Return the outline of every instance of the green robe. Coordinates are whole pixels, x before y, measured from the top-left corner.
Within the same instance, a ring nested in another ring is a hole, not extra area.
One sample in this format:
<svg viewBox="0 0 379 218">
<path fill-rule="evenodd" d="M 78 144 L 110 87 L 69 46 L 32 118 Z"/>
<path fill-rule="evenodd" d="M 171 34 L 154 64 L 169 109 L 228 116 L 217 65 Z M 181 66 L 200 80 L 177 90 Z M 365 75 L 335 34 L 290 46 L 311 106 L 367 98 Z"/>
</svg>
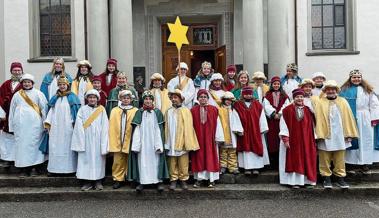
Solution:
<svg viewBox="0 0 379 218">
<path fill-rule="evenodd" d="M 130 146 L 128 161 L 127 180 L 130 181 L 139 182 L 139 177 L 138 158 L 138 154 L 135 152 L 131 151 L 132 146 Z M 160 154 L 160 158 L 158 168 L 158 179 L 161 180 L 168 179 L 169 177 L 169 172 L 166 159 L 165 151 L 164 151 Z M 164 119 L 163 115 L 159 109 L 154 109 L 157 119 L 161 134 L 162 142 L 164 146 Z M 133 132 L 135 131 L 134 130 L 137 125 L 141 125 L 143 117 L 142 116 L 144 111 L 141 107 L 136 113 L 134 117 L 132 122 L 133 128 Z"/>
<path fill-rule="evenodd" d="M 106 107 L 106 111 L 109 118 L 110 116 L 111 110 L 116 107 L 118 106 L 118 95 L 121 90 L 130 90 L 133 94 L 135 97 L 132 104 L 133 106 L 138 108 L 139 107 L 138 94 L 134 88 L 126 86 L 121 88 L 121 87 L 118 86 L 111 90 L 111 91 L 109 94 L 107 101 Z"/>
</svg>

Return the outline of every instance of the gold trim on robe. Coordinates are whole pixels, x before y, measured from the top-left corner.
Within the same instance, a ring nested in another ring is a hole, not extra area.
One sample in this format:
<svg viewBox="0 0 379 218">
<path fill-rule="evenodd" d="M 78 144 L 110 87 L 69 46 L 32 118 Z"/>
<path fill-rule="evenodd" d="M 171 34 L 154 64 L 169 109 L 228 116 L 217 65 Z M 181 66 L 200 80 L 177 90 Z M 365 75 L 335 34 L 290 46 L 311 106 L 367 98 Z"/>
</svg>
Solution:
<svg viewBox="0 0 379 218">
<path fill-rule="evenodd" d="M 98 116 L 104 111 L 105 111 L 105 108 L 103 106 L 99 105 L 96 109 L 88 118 L 83 124 L 83 128 L 85 129 L 89 127 L 92 123 L 94 121 L 95 121 Z"/>
<path fill-rule="evenodd" d="M 38 114 L 42 117 L 42 113 L 40 108 L 37 104 L 32 101 L 23 89 L 22 88 L 19 92 L 21 97 L 25 100 L 26 103 L 34 109 L 37 113 Z"/>
</svg>

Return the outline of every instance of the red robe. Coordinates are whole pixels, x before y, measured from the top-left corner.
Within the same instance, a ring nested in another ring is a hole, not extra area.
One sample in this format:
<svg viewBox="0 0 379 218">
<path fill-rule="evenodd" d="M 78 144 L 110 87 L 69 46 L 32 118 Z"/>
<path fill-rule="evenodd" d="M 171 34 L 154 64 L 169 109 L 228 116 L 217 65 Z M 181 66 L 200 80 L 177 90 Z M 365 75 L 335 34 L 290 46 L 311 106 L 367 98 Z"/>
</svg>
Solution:
<svg viewBox="0 0 379 218">
<path fill-rule="evenodd" d="M 234 89 L 235 86 L 236 85 L 230 82 L 226 82 L 224 85 L 224 91 L 230 91 Z"/>
<path fill-rule="evenodd" d="M 191 164 L 192 172 L 200 172 L 204 171 L 213 172 L 219 172 L 219 164 L 218 155 L 215 138 L 216 134 L 217 121 L 218 115 L 218 109 L 212 105 L 205 106 L 207 113 L 207 122 L 204 124 L 201 123 L 200 118 L 200 110 L 201 106 L 197 105 L 190 109 L 193 117 L 193 124 L 199 144 L 200 148 L 199 150 L 195 151 L 191 154 Z"/>
<path fill-rule="evenodd" d="M 108 73 L 104 72 L 99 75 L 99 76 L 101 80 L 101 85 L 102 85 L 101 87 L 102 89 L 106 94 L 108 96 L 111 90 L 117 86 L 117 74 L 113 74 L 110 84 L 107 85 L 107 74 Z"/>
<path fill-rule="evenodd" d="M 9 133 L 8 119 L 9 115 L 10 105 L 14 94 L 21 89 L 21 83 L 19 83 L 17 87 L 12 92 L 12 80 L 7 80 L 1 85 L 0 90 L 1 106 L 5 112 L 6 114 L 6 119 L 5 121 L 1 121 L 0 129 L 2 129 L 6 132 Z"/>
<path fill-rule="evenodd" d="M 108 96 L 105 91 L 101 90 L 99 91 L 100 95 L 100 101 L 99 103 L 103 106 L 105 107 L 106 105 L 107 100 Z"/>
<path fill-rule="evenodd" d="M 263 157 L 263 145 L 261 133 L 260 128 L 260 117 L 263 110 L 263 106 L 256 100 L 251 101 L 250 107 L 247 107 L 244 101 L 240 100 L 235 103 L 234 106 L 235 109 L 238 113 L 240 117 L 244 132 L 243 136 L 238 136 L 237 141 L 237 152 L 252 152 L 259 156 Z"/>
<path fill-rule="evenodd" d="M 307 179 L 315 183 L 317 179 L 317 168 L 316 164 L 317 152 L 314 133 L 314 118 L 312 113 L 308 107 L 304 105 L 304 116 L 302 120 L 298 121 L 296 116 L 296 112 L 295 105 L 291 104 L 283 110 L 283 118 L 287 126 L 289 133 L 289 140 L 290 148 L 287 149 L 286 156 L 286 164 L 285 169 L 286 173 L 296 173 L 301 174 L 307 176 Z"/>
<path fill-rule="evenodd" d="M 274 153 L 279 152 L 279 148 L 280 142 L 279 133 L 280 131 L 279 126 L 280 120 L 277 120 L 273 118 L 270 117 L 267 119 L 269 130 L 267 133 L 267 140 L 269 153 Z M 280 94 L 279 103 L 277 107 L 274 106 L 274 102 L 273 98 L 272 93 L 270 90 L 269 92 L 267 92 L 265 97 L 269 102 L 272 106 L 272 107 L 276 109 L 276 113 L 278 113 L 287 99 L 289 98 L 286 94 L 285 96 L 281 95 Z"/>
</svg>

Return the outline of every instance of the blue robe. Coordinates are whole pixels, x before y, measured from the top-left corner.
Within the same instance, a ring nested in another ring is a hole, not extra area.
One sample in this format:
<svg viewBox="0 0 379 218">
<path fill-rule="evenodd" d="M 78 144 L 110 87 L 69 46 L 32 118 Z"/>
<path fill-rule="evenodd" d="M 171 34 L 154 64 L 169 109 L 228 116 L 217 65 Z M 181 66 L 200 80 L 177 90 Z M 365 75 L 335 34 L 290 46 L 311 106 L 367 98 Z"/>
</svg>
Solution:
<svg viewBox="0 0 379 218">
<path fill-rule="evenodd" d="M 48 89 L 54 78 L 52 73 L 51 72 L 47 72 L 44 77 L 41 85 L 40 90 L 45 96 L 48 101 L 49 99 L 49 89 Z M 72 77 L 67 73 L 65 73 L 65 75 L 68 80 L 71 86 L 72 81 Z"/>
</svg>

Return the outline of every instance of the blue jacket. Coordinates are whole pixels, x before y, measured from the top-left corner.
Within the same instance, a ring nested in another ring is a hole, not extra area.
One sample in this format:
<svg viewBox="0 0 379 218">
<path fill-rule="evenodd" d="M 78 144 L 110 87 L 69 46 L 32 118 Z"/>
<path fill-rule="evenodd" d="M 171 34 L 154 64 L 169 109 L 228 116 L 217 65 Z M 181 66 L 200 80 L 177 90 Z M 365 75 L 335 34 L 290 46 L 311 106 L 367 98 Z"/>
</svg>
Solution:
<svg viewBox="0 0 379 218">
<path fill-rule="evenodd" d="M 48 101 L 49 99 L 49 93 L 48 89 L 54 78 L 51 72 L 47 72 L 44 77 L 41 85 L 40 90 L 45 96 Z M 72 77 L 67 73 L 65 73 L 66 77 L 71 85 L 72 81 Z"/>
</svg>

